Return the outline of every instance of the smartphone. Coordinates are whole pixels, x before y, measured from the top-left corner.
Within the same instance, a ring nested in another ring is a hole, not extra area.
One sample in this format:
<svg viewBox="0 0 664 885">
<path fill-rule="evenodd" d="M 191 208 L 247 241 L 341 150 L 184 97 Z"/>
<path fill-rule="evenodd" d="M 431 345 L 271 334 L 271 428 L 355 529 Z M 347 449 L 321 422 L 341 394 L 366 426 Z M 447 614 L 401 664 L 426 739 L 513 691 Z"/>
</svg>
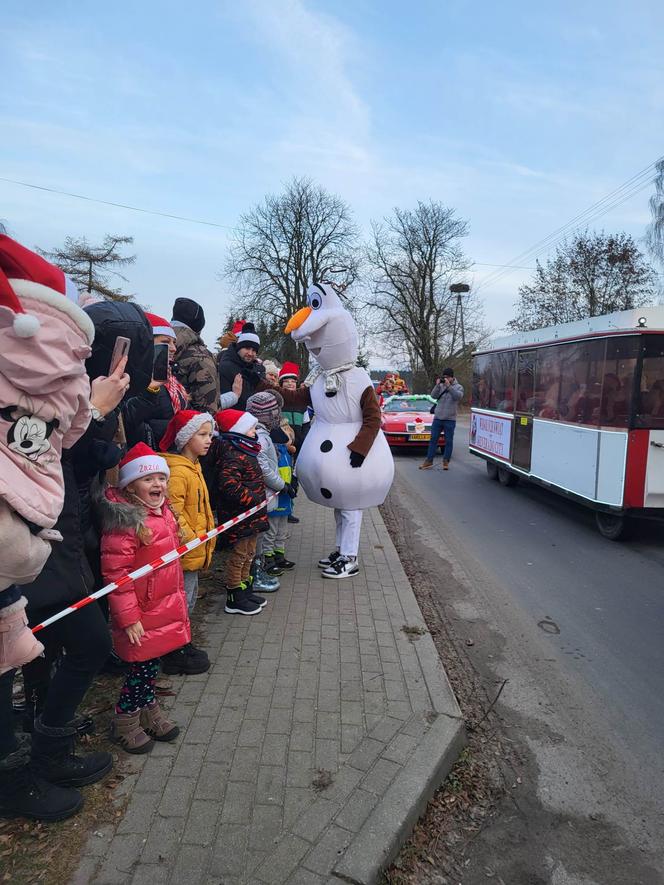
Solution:
<svg viewBox="0 0 664 885">
<path fill-rule="evenodd" d="M 131 343 L 129 338 L 118 336 L 115 341 L 114 347 L 111 358 L 109 368 L 109 375 L 113 374 L 122 358 L 128 355 Z"/>
<path fill-rule="evenodd" d="M 158 381 L 168 381 L 169 357 L 169 345 L 164 343 L 154 344 L 153 380 Z"/>
</svg>

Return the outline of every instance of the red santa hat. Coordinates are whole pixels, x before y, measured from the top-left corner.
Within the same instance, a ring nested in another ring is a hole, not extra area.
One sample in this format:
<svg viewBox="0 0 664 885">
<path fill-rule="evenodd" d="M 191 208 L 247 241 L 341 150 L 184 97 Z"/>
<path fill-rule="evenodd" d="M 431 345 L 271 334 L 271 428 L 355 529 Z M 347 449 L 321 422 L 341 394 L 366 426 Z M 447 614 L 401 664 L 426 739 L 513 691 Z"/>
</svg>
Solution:
<svg viewBox="0 0 664 885">
<path fill-rule="evenodd" d="M 92 321 L 79 306 L 79 293 L 73 281 L 59 268 L 4 234 L 0 234 L 0 312 L 13 314 L 12 325 L 16 337 L 27 338 L 33 337 L 39 331 L 40 323 L 38 318 L 26 312 L 23 299 L 34 299 L 49 305 L 68 315 L 86 336 L 90 345 L 94 338 L 94 327 Z"/>
<path fill-rule="evenodd" d="M 231 331 L 237 337 L 242 331 L 243 327 L 245 324 L 246 320 L 237 320 L 233 325 Z"/>
<path fill-rule="evenodd" d="M 146 316 L 152 328 L 153 336 L 161 335 L 176 339 L 175 331 L 168 320 L 155 314 L 146 312 Z"/>
<path fill-rule="evenodd" d="M 232 432 L 241 434 L 245 434 L 257 425 L 258 419 L 247 412 L 229 408 L 216 413 L 215 418 L 218 427 L 221 432 Z"/>
<path fill-rule="evenodd" d="M 140 442 L 133 446 L 119 463 L 119 486 L 122 490 L 129 484 L 137 479 L 156 474 L 163 474 L 168 478 L 171 474 L 166 460 L 144 443 Z"/>
<path fill-rule="evenodd" d="M 169 421 L 164 434 L 160 442 L 159 447 L 162 452 L 166 452 L 173 446 L 179 453 L 205 423 L 214 426 L 213 418 L 209 413 L 190 410 L 181 410 Z"/>
<path fill-rule="evenodd" d="M 300 369 L 298 365 L 293 362 L 285 362 L 282 367 L 279 373 L 279 383 L 288 378 L 293 378 L 298 379 L 300 374 Z"/>
</svg>

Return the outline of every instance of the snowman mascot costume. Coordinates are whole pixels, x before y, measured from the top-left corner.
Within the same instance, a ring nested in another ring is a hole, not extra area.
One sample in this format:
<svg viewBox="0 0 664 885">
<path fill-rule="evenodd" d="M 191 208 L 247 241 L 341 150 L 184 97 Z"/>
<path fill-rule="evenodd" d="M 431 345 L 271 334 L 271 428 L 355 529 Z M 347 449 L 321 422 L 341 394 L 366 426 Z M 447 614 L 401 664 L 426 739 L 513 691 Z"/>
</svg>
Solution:
<svg viewBox="0 0 664 885">
<path fill-rule="evenodd" d="M 337 579 L 350 577 L 358 572 L 357 562 L 363 509 L 383 503 L 392 484 L 394 473 L 393 457 L 380 427 L 380 407 L 368 372 L 356 365 L 358 353 L 358 336 L 354 321 L 330 284 L 313 284 L 307 292 L 308 305 L 297 312 L 289 321 L 285 331 L 296 343 L 304 343 L 317 364 L 306 379 L 303 387 L 296 391 L 281 390 L 287 408 L 313 406 L 315 419 L 298 455 L 297 475 L 309 499 L 324 506 L 334 508 L 336 527 L 336 550 L 318 562 L 324 578 Z"/>
</svg>

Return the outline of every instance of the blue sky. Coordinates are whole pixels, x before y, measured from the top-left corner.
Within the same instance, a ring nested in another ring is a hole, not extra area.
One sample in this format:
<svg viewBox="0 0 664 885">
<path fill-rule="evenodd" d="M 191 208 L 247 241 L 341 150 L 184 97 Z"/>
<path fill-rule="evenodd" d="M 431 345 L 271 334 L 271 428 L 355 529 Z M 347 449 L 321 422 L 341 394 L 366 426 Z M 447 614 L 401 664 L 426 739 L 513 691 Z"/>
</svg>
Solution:
<svg viewBox="0 0 664 885">
<path fill-rule="evenodd" d="M 5 0 L 0 24 L 2 92 L 0 100 L 0 176 L 232 226 L 240 214 L 295 175 L 308 175 L 349 201 L 362 228 L 392 209 L 432 198 L 455 207 L 471 226 L 466 245 L 476 285 L 493 269 L 484 264 L 504 264 L 664 154 L 664 3 L 647 0 L 627 4 L 594 0 L 548 4 L 446 0 L 323 2 L 319 0 L 254 0 L 189 3 L 147 0 L 109 4 Z M 127 273 L 139 301 L 168 316 L 173 299 L 182 294 L 199 300 L 207 311 L 209 340 L 218 334 L 232 292 L 219 278 L 230 231 L 177 222 L 0 183 L 0 215 L 14 235 L 28 245 L 52 247 L 69 234 L 99 239 L 107 232 L 134 235 L 138 261 Z M 511 317 L 518 284 L 530 274 L 525 269 L 481 288 L 488 323 L 498 329 Z M 646 189 L 597 222 L 597 227 L 626 230 L 641 239 L 649 217 Z"/>
</svg>

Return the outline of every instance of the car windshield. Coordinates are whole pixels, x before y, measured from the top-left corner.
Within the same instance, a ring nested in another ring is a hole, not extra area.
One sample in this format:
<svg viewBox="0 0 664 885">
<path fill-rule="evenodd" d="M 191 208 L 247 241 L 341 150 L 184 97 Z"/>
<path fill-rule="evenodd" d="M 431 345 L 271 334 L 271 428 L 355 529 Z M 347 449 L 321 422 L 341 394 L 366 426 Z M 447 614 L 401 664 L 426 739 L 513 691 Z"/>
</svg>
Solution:
<svg viewBox="0 0 664 885">
<path fill-rule="evenodd" d="M 430 407 L 428 400 L 422 399 L 417 400 L 395 399 L 387 403 L 384 407 L 384 412 L 428 412 Z"/>
</svg>

